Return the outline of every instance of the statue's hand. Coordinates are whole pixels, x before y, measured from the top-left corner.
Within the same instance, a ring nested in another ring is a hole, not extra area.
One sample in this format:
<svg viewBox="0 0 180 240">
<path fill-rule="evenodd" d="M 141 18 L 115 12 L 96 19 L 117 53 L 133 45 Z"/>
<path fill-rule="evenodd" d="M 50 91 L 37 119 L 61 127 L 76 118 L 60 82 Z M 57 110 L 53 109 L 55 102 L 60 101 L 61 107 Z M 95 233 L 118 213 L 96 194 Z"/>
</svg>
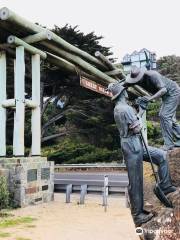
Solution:
<svg viewBox="0 0 180 240">
<path fill-rule="evenodd" d="M 143 96 L 145 97 L 138 97 L 136 100 L 136 104 L 141 108 L 144 110 L 146 110 L 148 108 L 148 104 L 150 100 L 149 97 Z"/>
<path fill-rule="evenodd" d="M 143 96 L 142 98 L 141 96 L 141 101 L 147 102 L 151 101 L 151 97 L 149 96 Z"/>
</svg>

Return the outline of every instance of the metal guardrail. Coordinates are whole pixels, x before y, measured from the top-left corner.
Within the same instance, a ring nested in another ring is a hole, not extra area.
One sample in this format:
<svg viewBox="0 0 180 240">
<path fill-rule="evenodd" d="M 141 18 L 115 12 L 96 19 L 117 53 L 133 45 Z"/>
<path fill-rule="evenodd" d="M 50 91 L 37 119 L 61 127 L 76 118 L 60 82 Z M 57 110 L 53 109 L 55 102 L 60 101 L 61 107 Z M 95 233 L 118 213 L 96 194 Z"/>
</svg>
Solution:
<svg viewBox="0 0 180 240">
<path fill-rule="evenodd" d="M 104 206 L 105 213 L 107 211 L 107 207 L 108 203 L 107 204 L 108 198 L 108 196 L 110 192 L 110 185 L 113 185 L 111 181 L 111 184 L 109 184 L 109 177 L 106 175 L 104 175 L 104 178 L 102 182 L 96 180 L 96 185 L 92 186 L 88 186 L 88 184 L 84 184 L 80 182 L 79 181 L 79 186 L 71 184 L 74 182 L 65 185 L 63 186 L 62 183 L 60 184 L 59 185 L 57 180 L 55 185 L 57 189 L 55 190 L 62 190 L 62 186 L 66 193 L 66 198 L 65 202 L 68 203 L 72 202 L 71 201 L 71 195 L 73 192 L 73 190 L 77 190 L 80 192 L 80 197 L 79 204 L 84 204 L 85 202 L 85 198 L 89 191 L 93 192 L 94 191 L 98 191 L 101 193 L 102 197 L 102 206 Z M 127 181 L 122 181 L 121 184 L 122 187 L 120 192 L 126 194 L 125 195 L 125 206 L 128 207 L 129 207 L 129 201 L 127 189 Z M 118 192 L 117 190 L 117 189 L 115 190 Z"/>
<path fill-rule="evenodd" d="M 125 193 L 126 189 L 126 187 L 109 186 L 108 189 L 109 193 Z M 102 192 L 103 187 L 102 186 L 98 186 L 88 185 L 87 188 L 87 192 L 89 193 L 98 192 Z M 55 184 L 55 192 L 62 192 L 66 191 L 67 185 L 68 187 L 67 183 L 66 185 Z M 75 192 L 79 192 L 81 190 L 81 186 L 83 185 L 72 185 L 72 191 Z"/>
<path fill-rule="evenodd" d="M 87 191 L 90 192 L 102 192 L 102 190 L 104 183 L 104 174 L 102 173 L 80 173 L 82 172 L 74 173 L 67 172 L 63 173 L 55 173 L 55 191 L 62 191 L 66 190 L 67 185 L 72 185 L 72 190 L 75 191 L 80 191 L 82 185 L 87 185 Z M 108 188 L 110 193 L 124 193 L 125 189 L 128 185 L 128 178 L 127 173 L 108 173 L 110 174 L 106 174 L 109 178 Z"/>
</svg>

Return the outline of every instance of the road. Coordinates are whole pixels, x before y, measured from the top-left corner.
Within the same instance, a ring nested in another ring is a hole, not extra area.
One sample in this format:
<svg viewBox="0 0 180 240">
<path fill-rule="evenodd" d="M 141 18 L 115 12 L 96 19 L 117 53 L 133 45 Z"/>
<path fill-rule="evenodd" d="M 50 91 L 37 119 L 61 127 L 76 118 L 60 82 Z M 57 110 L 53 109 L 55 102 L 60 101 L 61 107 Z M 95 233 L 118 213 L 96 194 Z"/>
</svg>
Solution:
<svg viewBox="0 0 180 240">
<path fill-rule="evenodd" d="M 73 186 L 73 190 L 80 190 L 81 185 L 82 185 L 86 184 L 88 187 L 88 191 L 102 191 L 102 187 L 104 186 L 104 175 L 107 175 L 109 180 L 109 192 L 124 192 L 128 184 L 128 178 L 127 173 L 105 173 L 107 174 L 101 173 L 75 173 L 71 173 L 65 172 L 67 173 L 55 173 L 55 189 L 56 191 L 61 190 L 65 190 L 68 184 L 72 184 Z"/>
</svg>

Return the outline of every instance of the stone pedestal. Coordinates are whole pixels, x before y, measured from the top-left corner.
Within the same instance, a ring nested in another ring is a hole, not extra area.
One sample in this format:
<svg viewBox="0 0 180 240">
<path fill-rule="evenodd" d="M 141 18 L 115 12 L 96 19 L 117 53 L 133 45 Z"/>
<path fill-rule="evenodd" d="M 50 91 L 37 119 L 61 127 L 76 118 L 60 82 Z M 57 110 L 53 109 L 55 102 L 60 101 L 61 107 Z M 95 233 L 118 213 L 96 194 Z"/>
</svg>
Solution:
<svg viewBox="0 0 180 240">
<path fill-rule="evenodd" d="M 7 176 L 9 188 L 9 190 L 16 206 L 23 207 L 33 204 L 38 204 L 40 203 L 52 201 L 54 197 L 54 162 L 48 162 L 46 158 L 42 157 L 18 157 L 20 158 L 14 157 L 16 158 L 0 158 L 0 174 Z"/>
</svg>

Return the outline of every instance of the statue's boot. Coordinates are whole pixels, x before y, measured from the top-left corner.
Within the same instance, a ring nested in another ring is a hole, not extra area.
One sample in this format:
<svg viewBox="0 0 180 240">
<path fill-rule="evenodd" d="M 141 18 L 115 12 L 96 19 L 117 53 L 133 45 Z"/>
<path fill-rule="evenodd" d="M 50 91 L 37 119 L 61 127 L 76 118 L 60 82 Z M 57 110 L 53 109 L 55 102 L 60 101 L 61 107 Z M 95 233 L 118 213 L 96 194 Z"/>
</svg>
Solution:
<svg viewBox="0 0 180 240">
<path fill-rule="evenodd" d="M 170 186 L 170 187 L 163 189 L 162 189 L 165 195 L 169 194 L 170 193 L 174 192 L 178 189 L 174 186 Z"/>
<path fill-rule="evenodd" d="M 176 145 L 165 145 L 161 148 L 165 151 L 168 151 L 173 149 L 175 146 Z"/>
<path fill-rule="evenodd" d="M 140 226 L 144 223 L 148 222 L 149 221 L 153 218 L 154 215 L 151 213 L 146 214 L 148 213 L 140 213 L 139 215 L 132 217 L 134 218 L 134 222 L 136 227 Z"/>
<path fill-rule="evenodd" d="M 179 139 L 174 143 L 175 147 L 180 147 L 180 139 Z"/>
<path fill-rule="evenodd" d="M 156 196 L 166 207 L 170 208 L 174 207 L 172 205 L 172 202 L 168 199 L 163 191 L 160 187 L 159 184 L 156 183 L 156 184 L 153 190 Z"/>
</svg>

